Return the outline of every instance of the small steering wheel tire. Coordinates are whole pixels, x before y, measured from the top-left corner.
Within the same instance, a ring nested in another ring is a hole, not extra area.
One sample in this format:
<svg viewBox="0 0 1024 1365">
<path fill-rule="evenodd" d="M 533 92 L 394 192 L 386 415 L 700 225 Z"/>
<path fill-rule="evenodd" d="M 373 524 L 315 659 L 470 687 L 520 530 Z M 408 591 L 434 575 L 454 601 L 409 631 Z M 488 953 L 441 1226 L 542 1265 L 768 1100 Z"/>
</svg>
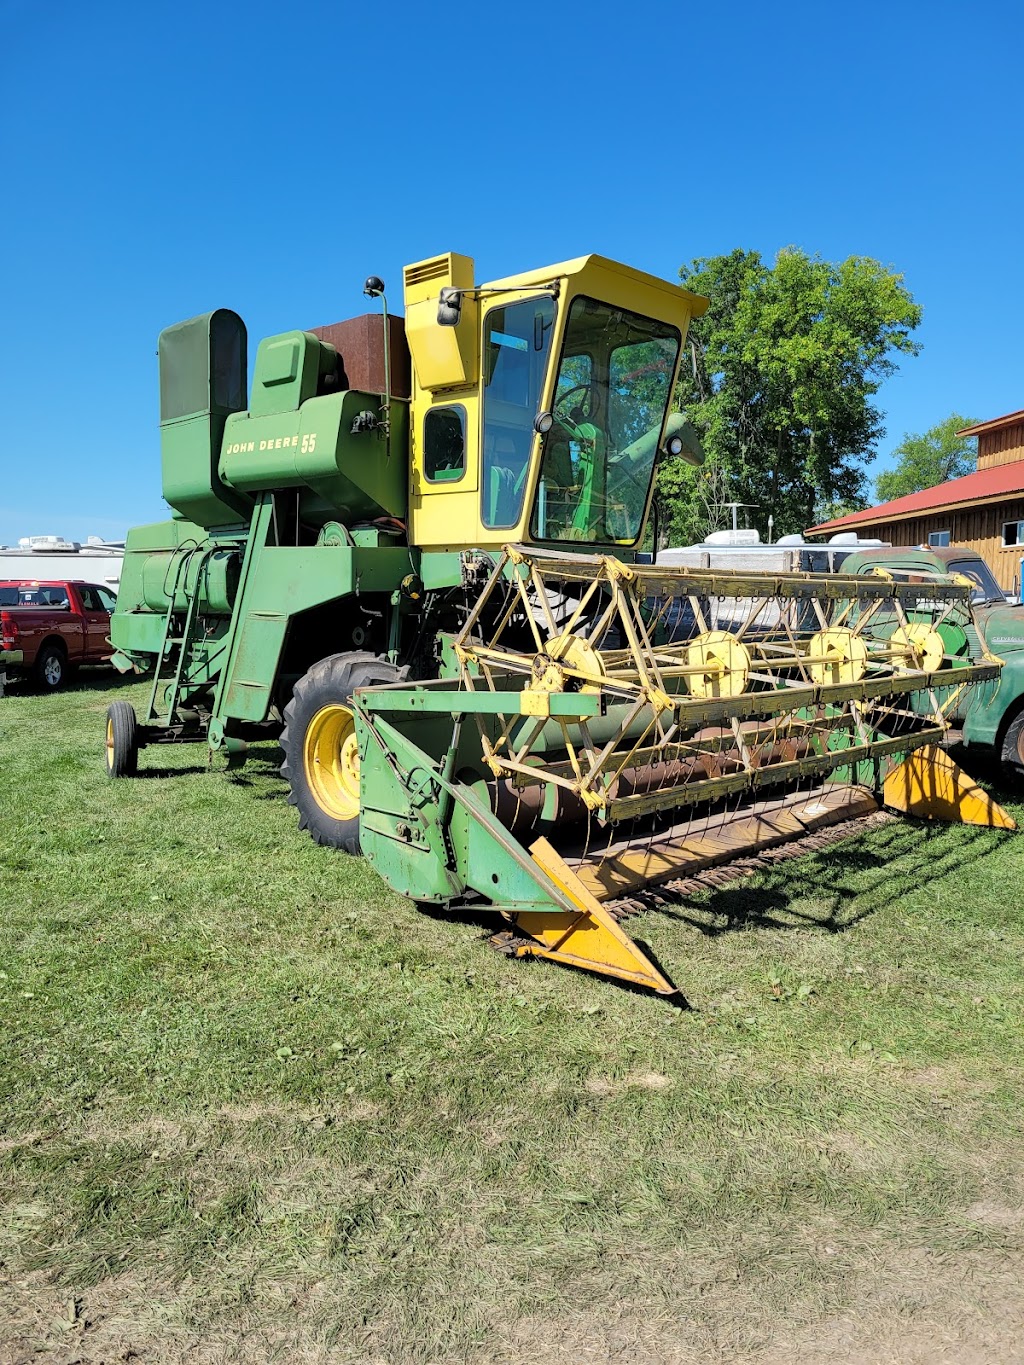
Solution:
<svg viewBox="0 0 1024 1365">
<path fill-rule="evenodd" d="M 65 682 L 68 675 L 68 664 L 66 651 L 60 644 L 47 644 L 39 651 L 34 668 L 34 677 L 38 685 L 47 692 L 57 691 Z"/>
<path fill-rule="evenodd" d="M 107 709 L 105 740 L 105 763 L 107 775 L 112 778 L 136 776 L 139 745 L 137 719 L 134 709 L 128 702 L 121 700 L 111 704 Z"/>
</svg>

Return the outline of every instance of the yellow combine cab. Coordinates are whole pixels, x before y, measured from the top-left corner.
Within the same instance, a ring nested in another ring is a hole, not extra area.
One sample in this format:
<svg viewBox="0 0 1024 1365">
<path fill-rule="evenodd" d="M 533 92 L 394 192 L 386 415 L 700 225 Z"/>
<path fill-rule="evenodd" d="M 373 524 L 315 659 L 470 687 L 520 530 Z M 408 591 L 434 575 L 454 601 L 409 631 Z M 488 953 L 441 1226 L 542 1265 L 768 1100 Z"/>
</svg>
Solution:
<svg viewBox="0 0 1024 1365">
<path fill-rule="evenodd" d="M 470 259 L 448 254 L 405 268 L 406 332 L 412 357 L 412 438 L 409 525 L 411 542 L 425 550 L 499 547 L 508 542 L 633 547 L 641 536 L 648 508 L 658 447 L 673 441 L 696 464 L 702 457 L 680 414 L 668 415 L 688 322 L 705 311 L 707 301 L 663 280 L 594 255 L 474 287 Z"/>
</svg>

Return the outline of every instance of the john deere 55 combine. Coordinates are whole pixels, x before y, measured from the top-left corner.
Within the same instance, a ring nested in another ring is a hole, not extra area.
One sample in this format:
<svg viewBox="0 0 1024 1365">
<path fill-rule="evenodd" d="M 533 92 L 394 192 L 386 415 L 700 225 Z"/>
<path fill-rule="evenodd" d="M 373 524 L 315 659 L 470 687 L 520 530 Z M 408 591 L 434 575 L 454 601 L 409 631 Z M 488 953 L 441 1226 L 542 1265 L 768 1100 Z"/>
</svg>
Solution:
<svg viewBox="0 0 1024 1365">
<path fill-rule="evenodd" d="M 667 569 L 636 562 L 660 452 L 702 463 L 699 441 L 671 402 L 688 324 L 707 303 L 673 285 L 594 255 L 476 287 L 470 259 L 447 254 L 405 269 L 405 320 L 372 316 L 262 341 L 246 408 L 246 332 L 240 317 L 223 309 L 169 329 L 159 338 L 163 488 L 173 519 L 130 533 L 112 631 L 116 665 L 153 675 L 148 708 L 140 721 L 125 701 L 110 707 L 105 741 L 109 774 L 130 775 L 145 744 L 197 740 L 242 762 L 246 735 L 276 725 L 298 823 L 319 843 L 363 854 L 405 895 L 444 906 L 472 900 L 504 917 L 498 947 L 590 967 L 668 992 L 672 985 L 620 929 L 625 895 L 875 810 L 879 800 L 919 813 L 1011 825 L 936 747 L 964 688 L 998 673 L 971 614 L 969 586 L 946 578 L 751 576 Z"/>
</svg>

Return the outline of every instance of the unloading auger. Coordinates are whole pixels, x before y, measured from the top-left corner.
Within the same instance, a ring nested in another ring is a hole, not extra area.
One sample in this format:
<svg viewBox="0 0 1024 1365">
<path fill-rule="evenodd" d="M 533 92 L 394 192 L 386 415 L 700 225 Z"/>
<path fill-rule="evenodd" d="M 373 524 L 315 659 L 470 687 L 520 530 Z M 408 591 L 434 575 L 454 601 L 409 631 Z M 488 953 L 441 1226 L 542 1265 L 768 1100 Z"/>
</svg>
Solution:
<svg viewBox="0 0 1024 1365">
<path fill-rule="evenodd" d="M 616 559 L 507 546 L 461 631 L 444 641 L 444 676 L 436 681 L 362 689 L 353 698 L 359 754 L 361 850 L 393 887 L 421 903 L 488 907 L 506 922 L 492 942 L 510 955 L 547 957 L 672 994 L 676 987 L 620 927 L 624 897 L 864 817 L 884 805 L 913 815 L 1014 829 L 1014 822 L 939 748 L 964 689 L 997 676 L 1001 661 L 987 652 L 972 615 L 969 583 L 945 576 L 744 574 L 627 564 Z"/>
</svg>

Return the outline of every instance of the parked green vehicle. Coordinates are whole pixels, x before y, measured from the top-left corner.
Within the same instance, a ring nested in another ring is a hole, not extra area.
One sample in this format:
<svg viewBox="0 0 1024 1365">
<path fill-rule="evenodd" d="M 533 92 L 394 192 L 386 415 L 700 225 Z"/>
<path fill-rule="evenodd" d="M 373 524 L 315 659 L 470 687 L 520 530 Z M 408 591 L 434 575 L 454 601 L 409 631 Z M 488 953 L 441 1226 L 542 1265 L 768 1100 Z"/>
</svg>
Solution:
<svg viewBox="0 0 1024 1365">
<path fill-rule="evenodd" d="M 878 569 L 903 574 L 961 574 L 973 582 L 972 602 L 987 650 L 1005 662 L 998 679 L 976 685 L 965 693 L 963 710 L 954 711 L 954 719 L 962 728 L 962 741 L 967 748 L 993 750 L 1016 777 L 1024 775 L 1024 606 L 1008 602 L 985 561 L 974 551 L 961 547 L 893 547 L 852 553 L 842 563 L 842 573 L 865 574 Z"/>
</svg>

